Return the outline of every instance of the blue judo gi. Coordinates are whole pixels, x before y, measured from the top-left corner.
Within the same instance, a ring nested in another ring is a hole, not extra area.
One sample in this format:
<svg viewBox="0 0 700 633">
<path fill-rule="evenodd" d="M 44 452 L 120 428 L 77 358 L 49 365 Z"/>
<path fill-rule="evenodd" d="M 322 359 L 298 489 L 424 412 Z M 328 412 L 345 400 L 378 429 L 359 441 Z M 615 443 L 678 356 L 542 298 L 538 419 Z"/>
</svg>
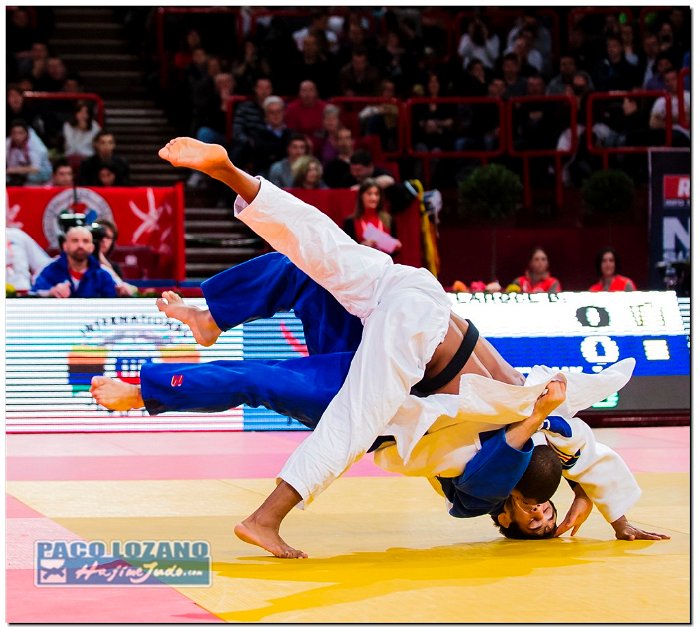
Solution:
<svg viewBox="0 0 700 633">
<path fill-rule="evenodd" d="M 275 252 L 255 258 L 215 275 L 202 284 L 202 290 L 213 319 L 223 332 L 251 320 L 272 317 L 276 312 L 293 310 L 302 323 L 309 356 L 285 360 L 214 361 L 207 363 L 146 363 L 141 370 L 141 390 L 146 409 L 153 415 L 169 411 L 215 412 L 242 405 L 261 406 L 298 420 L 311 429 L 315 427 L 324 411 L 343 383 L 362 336 L 362 324 L 358 318 L 350 314 L 324 289 L 294 265 L 285 255 Z M 498 512 L 529 464 L 533 446 L 531 439 L 522 450 L 513 449 L 505 441 L 505 429 L 481 434 L 482 446 L 460 477 L 439 479 L 445 495 L 452 505 L 449 513 L 456 517 L 469 517 Z M 380 436 L 368 451 L 373 451 L 386 441 L 393 441 L 392 436 Z"/>
</svg>

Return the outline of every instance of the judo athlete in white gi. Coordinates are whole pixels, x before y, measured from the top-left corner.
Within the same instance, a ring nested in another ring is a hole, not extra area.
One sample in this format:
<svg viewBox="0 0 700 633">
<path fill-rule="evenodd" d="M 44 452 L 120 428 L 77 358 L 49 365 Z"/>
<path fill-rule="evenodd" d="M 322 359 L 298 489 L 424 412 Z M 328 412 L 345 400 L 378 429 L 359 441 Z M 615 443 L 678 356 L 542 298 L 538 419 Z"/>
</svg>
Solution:
<svg viewBox="0 0 700 633">
<path fill-rule="evenodd" d="M 428 271 L 394 264 L 388 255 L 354 242 L 326 215 L 266 182 L 251 176 L 232 165 L 224 148 L 178 137 L 160 150 L 159 155 L 175 166 L 195 169 L 223 182 L 239 195 L 233 208 L 236 216 L 332 295 L 347 311 L 361 319 L 364 327 L 361 342 L 353 358 L 345 382 L 320 419 L 316 430 L 295 450 L 280 473 L 276 489 L 254 513 L 234 528 L 238 537 L 281 557 L 306 557 L 304 553 L 289 546 L 278 533 L 283 518 L 301 501 L 308 503 L 363 454 L 380 434 L 394 435 L 400 457 L 405 460 L 436 418 L 413 410 L 410 415 L 397 416 L 413 385 L 437 375 L 449 362 L 468 326 L 450 312 L 449 302 L 441 286 Z M 512 401 L 529 399 L 527 415 L 546 385 L 501 385 L 522 391 Z M 467 366 L 439 390 L 457 395 L 461 390 Z M 572 399 L 569 393 L 563 407 Z"/>
</svg>

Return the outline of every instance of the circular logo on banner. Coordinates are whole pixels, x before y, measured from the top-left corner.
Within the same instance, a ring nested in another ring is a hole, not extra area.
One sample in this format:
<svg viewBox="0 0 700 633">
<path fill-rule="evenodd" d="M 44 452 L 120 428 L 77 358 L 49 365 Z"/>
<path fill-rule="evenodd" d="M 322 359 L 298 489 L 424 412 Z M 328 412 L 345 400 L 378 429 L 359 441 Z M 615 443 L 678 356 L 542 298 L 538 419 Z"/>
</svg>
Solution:
<svg viewBox="0 0 700 633">
<path fill-rule="evenodd" d="M 97 214 L 94 220 L 105 219 L 114 222 L 111 208 L 106 200 L 98 193 L 90 189 L 78 187 L 75 191 L 71 189 L 66 189 L 50 199 L 46 206 L 43 214 L 42 223 L 44 234 L 51 247 L 57 247 L 60 228 L 58 222 L 58 216 L 65 211 L 88 214 L 91 210 Z"/>
</svg>

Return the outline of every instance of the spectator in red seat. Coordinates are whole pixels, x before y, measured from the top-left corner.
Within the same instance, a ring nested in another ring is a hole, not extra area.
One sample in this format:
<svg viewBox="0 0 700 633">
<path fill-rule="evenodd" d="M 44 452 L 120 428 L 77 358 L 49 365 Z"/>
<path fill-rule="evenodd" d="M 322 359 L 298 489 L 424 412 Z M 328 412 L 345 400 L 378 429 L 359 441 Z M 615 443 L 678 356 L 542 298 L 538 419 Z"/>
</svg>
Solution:
<svg viewBox="0 0 700 633">
<path fill-rule="evenodd" d="M 105 219 L 101 219 L 94 223 L 102 227 L 101 235 L 98 241 L 99 250 L 97 255 L 102 269 L 106 271 L 112 278 L 116 286 L 117 296 L 124 297 L 134 296 L 138 291 L 137 287 L 127 283 L 123 279 L 123 274 L 118 264 L 109 258 L 115 248 L 118 237 L 118 231 L 116 225 L 110 221 Z"/>
<path fill-rule="evenodd" d="M 421 151 L 445 150 L 452 149 L 453 143 L 453 132 L 456 114 L 454 106 L 447 104 L 428 103 L 417 105 L 413 108 L 414 136 L 414 148 Z M 436 98 L 442 96 L 440 79 L 436 73 L 429 72 L 424 91 L 426 97 Z"/>
<path fill-rule="evenodd" d="M 187 31 L 180 49 L 175 54 L 173 60 L 173 65 L 175 69 L 182 71 L 188 67 L 192 62 L 194 49 L 201 48 L 201 36 L 197 29 L 192 28 Z"/>
<path fill-rule="evenodd" d="M 600 251 L 596 258 L 596 270 L 599 277 L 599 281 L 590 287 L 589 291 L 593 292 L 634 291 L 637 289 L 633 281 L 630 279 L 617 273 L 617 268 L 618 258 L 616 252 L 611 248 L 607 248 Z"/>
<path fill-rule="evenodd" d="M 6 50 L 9 55 L 14 55 L 16 59 L 20 62 L 25 59 L 30 59 L 32 46 L 37 37 L 37 31 L 31 24 L 30 17 L 28 11 L 21 7 L 17 7 L 8 12 L 9 21 L 7 21 L 6 32 Z"/>
<path fill-rule="evenodd" d="M 652 70 L 652 76 L 644 83 L 644 89 L 649 90 L 665 90 L 664 76 L 667 70 L 675 68 L 671 59 L 666 53 L 659 53 L 655 58 Z"/>
<path fill-rule="evenodd" d="M 25 100 L 22 88 L 17 84 L 11 84 L 7 86 L 6 113 L 6 130 L 9 131 L 11 123 L 16 120 L 23 120 L 36 131 L 37 129 L 41 130 L 43 124 L 35 107 Z"/>
<path fill-rule="evenodd" d="M 92 113 L 90 105 L 85 101 L 77 101 L 74 107 L 73 114 L 70 120 L 63 124 L 64 152 L 68 159 L 77 160 L 77 165 L 83 159 L 94 155 L 95 151 L 93 143 L 94 139 L 101 129 L 100 125 L 93 119 Z"/>
<path fill-rule="evenodd" d="M 475 58 L 470 61 L 465 69 L 461 72 L 459 77 L 453 86 L 454 96 L 487 96 L 488 92 L 488 86 L 486 76 L 486 68 L 482 61 Z"/>
<path fill-rule="evenodd" d="M 390 214 L 384 210 L 384 191 L 374 179 L 368 178 L 363 181 L 358 190 L 355 211 L 352 215 L 344 220 L 343 229 L 352 239 L 364 245 L 377 248 L 377 242 L 364 236 L 369 224 L 381 232 L 393 236 L 393 223 Z M 401 243 L 397 242 L 391 252 L 397 252 L 401 247 Z"/>
<path fill-rule="evenodd" d="M 263 127 L 253 132 L 252 137 L 253 161 L 253 174 L 267 174 L 272 164 L 284 158 L 286 154 L 292 132 L 285 123 L 285 105 L 280 96 L 272 95 L 263 100 L 264 122 Z"/>
<path fill-rule="evenodd" d="M 611 35 L 606 38 L 606 57 L 599 62 L 594 80 L 597 89 L 605 91 L 616 90 L 630 90 L 640 84 L 636 68 L 629 63 L 625 58 L 623 45 L 619 36 L 615 35 Z"/>
<path fill-rule="evenodd" d="M 109 273 L 102 269 L 98 260 L 93 254 L 95 247 L 91 231 L 86 226 L 73 226 L 66 233 L 60 257 L 49 264 L 41 271 L 32 287 L 32 291 L 41 296 L 60 298 L 107 298 L 116 296 L 116 285 Z"/>
<path fill-rule="evenodd" d="M 255 137 L 266 129 L 265 113 L 263 104 L 268 97 L 272 95 L 272 84 L 269 78 L 261 76 L 256 79 L 253 86 L 252 98 L 246 101 L 236 103 L 233 112 L 233 130 L 232 135 L 235 141 L 231 150 L 232 161 L 238 165 L 248 165 L 254 160 L 253 156 Z M 282 111 L 282 123 L 283 117 L 284 105 L 282 101 L 281 107 Z"/>
<path fill-rule="evenodd" d="M 303 38 L 301 61 L 292 71 L 299 82 L 306 80 L 312 81 L 317 88 L 321 98 L 325 99 L 331 97 L 336 91 L 336 73 L 325 55 L 320 39 L 321 35 L 314 30 Z"/>
<path fill-rule="evenodd" d="M 59 187 L 72 187 L 74 183 L 74 175 L 73 168 L 66 159 L 54 162 L 53 173 L 50 186 Z"/>
<path fill-rule="evenodd" d="M 5 283 L 17 291 L 24 292 L 31 288 L 33 278 L 51 262 L 51 257 L 26 233 L 17 227 L 6 227 L 6 256 L 5 260 L 6 272 Z"/>
<path fill-rule="evenodd" d="M 322 179 L 323 173 L 323 168 L 321 162 L 316 158 L 308 154 L 297 159 L 292 165 L 293 187 L 305 189 L 327 189 L 328 187 Z"/>
<path fill-rule="evenodd" d="M 486 67 L 490 70 L 493 70 L 500 55 L 500 40 L 498 34 L 490 32 L 486 22 L 481 18 L 476 17 L 470 21 L 467 27 L 467 32 L 462 35 L 458 47 L 458 54 L 463 60 L 463 68 L 466 69 L 470 62 L 474 60 L 479 60 Z"/>
<path fill-rule="evenodd" d="M 305 80 L 300 83 L 299 87 L 298 98 L 292 101 L 287 107 L 285 118 L 287 126 L 292 130 L 313 138 L 314 133 L 322 128 L 323 120 L 323 113 L 326 103 L 319 98 L 316 86 L 313 81 Z"/>
<path fill-rule="evenodd" d="M 679 123 L 678 75 L 678 73 L 673 67 L 665 72 L 664 77 L 665 90 L 670 94 L 671 104 L 671 114 L 674 136 L 673 145 L 685 145 L 690 139 L 689 130 L 682 127 Z M 666 124 L 667 109 L 665 98 L 659 97 L 653 104 L 650 116 L 649 127 L 653 130 L 665 130 Z M 687 90 L 683 90 L 683 95 L 686 119 L 690 121 L 690 94 Z"/>
<path fill-rule="evenodd" d="M 98 179 L 99 183 L 98 186 L 108 187 L 112 187 L 116 186 L 117 176 L 116 170 L 114 166 L 111 162 L 101 164 L 98 174 Z"/>
<path fill-rule="evenodd" d="M 643 37 L 642 48 L 642 54 L 640 55 L 639 70 L 642 76 L 642 84 L 647 90 L 647 83 L 653 78 L 655 70 L 655 61 L 660 52 L 658 38 L 655 33 L 648 33 Z"/>
<path fill-rule="evenodd" d="M 289 188 L 293 186 L 292 164 L 299 158 L 310 153 L 310 149 L 307 137 L 305 135 L 295 132 L 290 135 L 287 147 L 287 157 L 280 160 L 272 164 L 269 171 L 268 180 L 279 187 L 284 188 Z"/>
<path fill-rule="evenodd" d="M 341 128 L 337 134 L 336 148 L 338 153 L 335 158 L 324 163 L 324 180 L 330 188 L 349 188 L 358 183 L 352 175 L 350 169 L 350 163 L 354 150 L 355 142 L 353 138 L 351 130 L 347 128 Z"/>
<path fill-rule="evenodd" d="M 623 46 L 625 58 L 629 63 L 639 71 L 639 67 L 640 59 L 636 36 L 636 33 L 633 26 L 628 23 L 620 24 L 620 36 Z"/>
<path fill-rule="evenodd" d="M 573 87 L 573 82 L 574 76 L 578 73 L 582 73 L 587 77 L 590 83 L 590 76 L 584 71 L 579 71 L 577 67 L 576 57 L 570 53 L 566 53 L 560 57 L 559 70 L 559 75 L 555 76 L 548 84 L 546 90 L 546 95 L 556 95 L 565 94 L 567 86 Z"/>
<path fill-rule="evenodd" d="M 236 85 L 241 92 L 256 92 L 256 86 L 259 78 L 264 77 L 268 77 L 270 73 L 270 68 L 267 60 L 260 56 L 257 45 L 254 41 L 247 39 L 244 45 L 244 50 L 243 59 L 239 62 L 234 64 L 232 72 Z M 260 104 L 264 98 L 273 93 L 270 86 L 270 91 L 260 100 Z"/>
<path fill-rule="evenodd" d="M 303 52 L 305 39 L 309 34 L 322 33 L 327 43 L 328 50 L 333 53 L 337 52 L 338 48 L 338 37 L 334 31 L 328 27 L 328 13 L 326 8 L 320 7 L 315 7 L 311 13 L 310 25 L 294 32 L 293 37 L 299 50 Z"/>
<path fill-rule="evenodd" d="M 42 79 L 46 72 L 47 62 L 49 55 L 48 46 L 43 42 L 35 41 L 32 45 L 29 56 L 20 60 L 19 71 L 21 76 L 30 79 L 35 86 Z"/>
<path fill-rule="evenodd" d="M 332 104 L 327 104 L 324 109 L 322 128 L 312 136 L 313 152 L 323 163 L 331 160 L 336 157 L 338 153 L 337 146 L 337 134 L 341 127 L 340 116 L 340 109 L 336 106 Z"/>
<path fill-rule="evenodd" d="M 525 274 L 515 279 L 512 283 L 520 288 L 522 293 L 535 293 L 546 292 L 550 294 L 561 292 L 561 285 L 558 279 L 550 275 L 548 258 L 544 250 L 538 247 L 532 250 L 529 260 L 528 267 Z"/>
<path fill-rule="evenodd" d="M 520 64 L 520 71 L 523 76 L 528 77 L 535 73 L 541 73 L 544 65 L 542 55 L 533 47 L 534 35 L 531 29 L 524 27 L 514 41 L 513 45 L 504 51 L 506 54 L 513 53 L 518 56 Z"/>
<path fill-rule="evenodd" d="M 60 92 L 68 74 L 65 64 L 61 58 L 54 56 L 49 56 L 46 61 L 45 73 L 35 82 L 35 90 L 39 91 L 56 92 Z"/>
<path fill-rule="evenodd" d="M 355 184 L 350 188 L 359 189 L 361 184 L 368 178 L 372 178 L 381 189 L 385 189 L 395 183 L 395 179 L 385 170 L 375 166 L 371 155 L 367 150 L 359 149 L 352 154 L 350 161 L 350 170 L 351 174 L 355 180 Z"/>
<path fill-rule="evenodd" d="M 340 89 L 340 93 L 344 96 L 375 96 L 378 91 L 381 78 L 378 70 L 369 63 L 367 50 L 364 48 L 358 48 L 353 51 L 350 63 L 341 68 L 339 77 Z"/>
<path fill-rule="evenodd" d="M 502 77 L 506 87 L 505 98 L 516 96 L 522 96 L 526 94 L 527 88 L 527 81 L 522 75 L 520 69 L 520 59 L 516 54 L 512 53 L 505 54 L 501 63 Z"/>
<path fill-rule="evenodd" d="M 543 60 L 543 67 L 542 72 L 548 75 L 551 69 L 549 64 L 552 54 L 552 41 L 550 31 L 542 24 L 536 9 L 534 10 L 525 10 L 525 14 L 517 19 L 514 26 L 509 32 L 507 38 L 507 46 L 511 47 L 524 28 L 529 29 L 533 35 L 533 48 L 539 52 Z"/>
<path fill-rule="evenodd" d="M 17 120 L 12 122 L 8 131 L 9 135 L 6 140 L 6 184 L 11 186 L 38 185 L 46 184 L 51 179 L 52 169 L 48 154 L 48 150 L 36 133 L 23 120 Z"/>
<path fill-rule="evenodd" d="M 358 114 L 361 125 L 361 134 L 378 136 L 380 140 L 383 151 L 396 151 L 398 144 L 398 130 L 399 108 L 397 104 L 388 101 L 383 103 L 370 104 L 364 107 Z M 385 79 L 380 84 L 380 96 L 388 100 L 396 98 L 396 86 L 393 80 Z"/>
<path fill-rule="evenodd" d="M 101 184 L 99 177 L 100 170 L 104 164 L 111 164 L 116 174 L 115 186 L 129 186 L 129 167 L 127 161 L 114 153 L 116 145 L 115 139 L 112 133 L 102 129 L 95 137 L 93 142 L 95 149 L 95 154 L 82 162 L 80 167 L 79 184 L 98 186 Z"/>
</svg>

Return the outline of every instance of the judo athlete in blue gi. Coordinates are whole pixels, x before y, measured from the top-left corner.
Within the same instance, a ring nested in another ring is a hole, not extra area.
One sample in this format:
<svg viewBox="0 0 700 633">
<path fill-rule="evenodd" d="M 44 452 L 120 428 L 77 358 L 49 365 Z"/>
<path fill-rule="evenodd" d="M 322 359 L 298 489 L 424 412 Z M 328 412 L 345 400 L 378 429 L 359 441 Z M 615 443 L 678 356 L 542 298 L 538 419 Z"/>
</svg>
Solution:
<svg viewBox="0 0 700 633">
<path fill-rule="evenodd" d="M 280 311 L 293 310 L 302 323 L 309 356 L 286 360 L 217 361 L 206 363 L 148 363 L 142 367 L 140 396 L 127 406 L 144 406 L 153 415 L 169 411 L 214 412 L 242 405 L 262 406 L 294 418 L 313 429 L 330 401 L 343 383 L 352 357 L 361 337 L 362 326 L 359 320 L 345 311 L 331 295 L 279 253 L 270 253 L 233 267 L 203 282 L 202 289 L 209 311 L 219 333 L 251 320 L 269 317 Z M 491 514 L 497 522 L 507 502 L 514 514 L 500 529 L 504 535 L 515 538 L 547 538 L 555 535 L 556 510 L 548 499 L 556 490 L 562 471 L 561 463 L 552 449 L 543 445 L 535 447 L 530 437 L 540 426 L 548 412 L 539 410 L 540 418 L 522 421 L 520 429 L 505 428 L 479 433 L 481 448 L 474 454 L 463 455 L 459 475 L 446 477 L 422 471 L 404 473 L 427 476 L 438 492 L 446 498 L 450 515 L 461 518 Z M 571 425 L 558 416 L 550 416 L 544 422 L 549 440 L 566 455 L 561 438 L 572 435 Z M 389 459 L 394 437 L 378 437 L 368 452 L 378 449 L 383 460 Z M 590 511 L 591 503 L 581 486 L 570 480 L 576 495 L 575 503 Z M 159 300 L 160 309 L 182 313 L 177 295 L 165 293 L 171 302 Z M 93 389 L 98 401 L 111 408 L 119 403 L 105 399 L 98 389 Z M 575 531 L 583 521 L 580 509 L 577 515 L 567 517 Z M 118 390 L 138 390 L 135 386 L 123 384 Z M 378 464 L 388 470 L 394 470 L 387 461 Z M 187 307 L 190 315 L 199 309 Z M 443 459 L 437 470 L 445 470 Z M 566 532 L 566 521 L 560 528 Z"/>
<path fill-rule="evenodd" d="M 279 474 L 277 487 L 256 511 L 235 527 L 235 535 L 280 557 L 306 557 L 305 553 L 289 546 L 279 535 L 281 522 L 296 504 L 309 503 L 369 449 L 379 435 L 394 435 L 398 454 L 405 463 L 420 440 L 436 421 L 436 410 L 458 409 L 462 399 L 462 389 L 468 389 L 470 401 L 478 401 L 481 393 L 493 395 L 501 389 L 483 382 L 475 393 L 470 387 L 469 366 L 480 358 L 479 336 L 473 353 L 443 383 L 430 383 L 450 365 L 470 327 L 450 311 L 450 304 L 441 286 L 428 271 L 395 264 L 388 255 L 354 242 L 326 215 L 262 179 L 253 178 L 232 164 L 223 146 L 205 144 L 190 138 L 177 138 L 158 151 L 160 156 L 175 166 L 196 169 L 224 183 L 238 194 L 233 214 L 332 295 L 345 310 L 362 320 L 362 335 L 341 388 L 330 401 L 313 432 L 296 448 Z M 501 385 L 510 388 L 499 424 L 521 421 L 532 413 L 533 405 L 553 376 L 548 376 L 543 384 Z M 426 380 L 430 388 L 424 391 L 438 399 L 422 405 L 428 399 L 411 396 L 411 389 Z M 577 396 L 567 387 L 567 397 L 559 408 L 564 412 L 577 409 Z M 482 375 L 470 377 L 496 384 L 484 367 Z"/>
</svg>

